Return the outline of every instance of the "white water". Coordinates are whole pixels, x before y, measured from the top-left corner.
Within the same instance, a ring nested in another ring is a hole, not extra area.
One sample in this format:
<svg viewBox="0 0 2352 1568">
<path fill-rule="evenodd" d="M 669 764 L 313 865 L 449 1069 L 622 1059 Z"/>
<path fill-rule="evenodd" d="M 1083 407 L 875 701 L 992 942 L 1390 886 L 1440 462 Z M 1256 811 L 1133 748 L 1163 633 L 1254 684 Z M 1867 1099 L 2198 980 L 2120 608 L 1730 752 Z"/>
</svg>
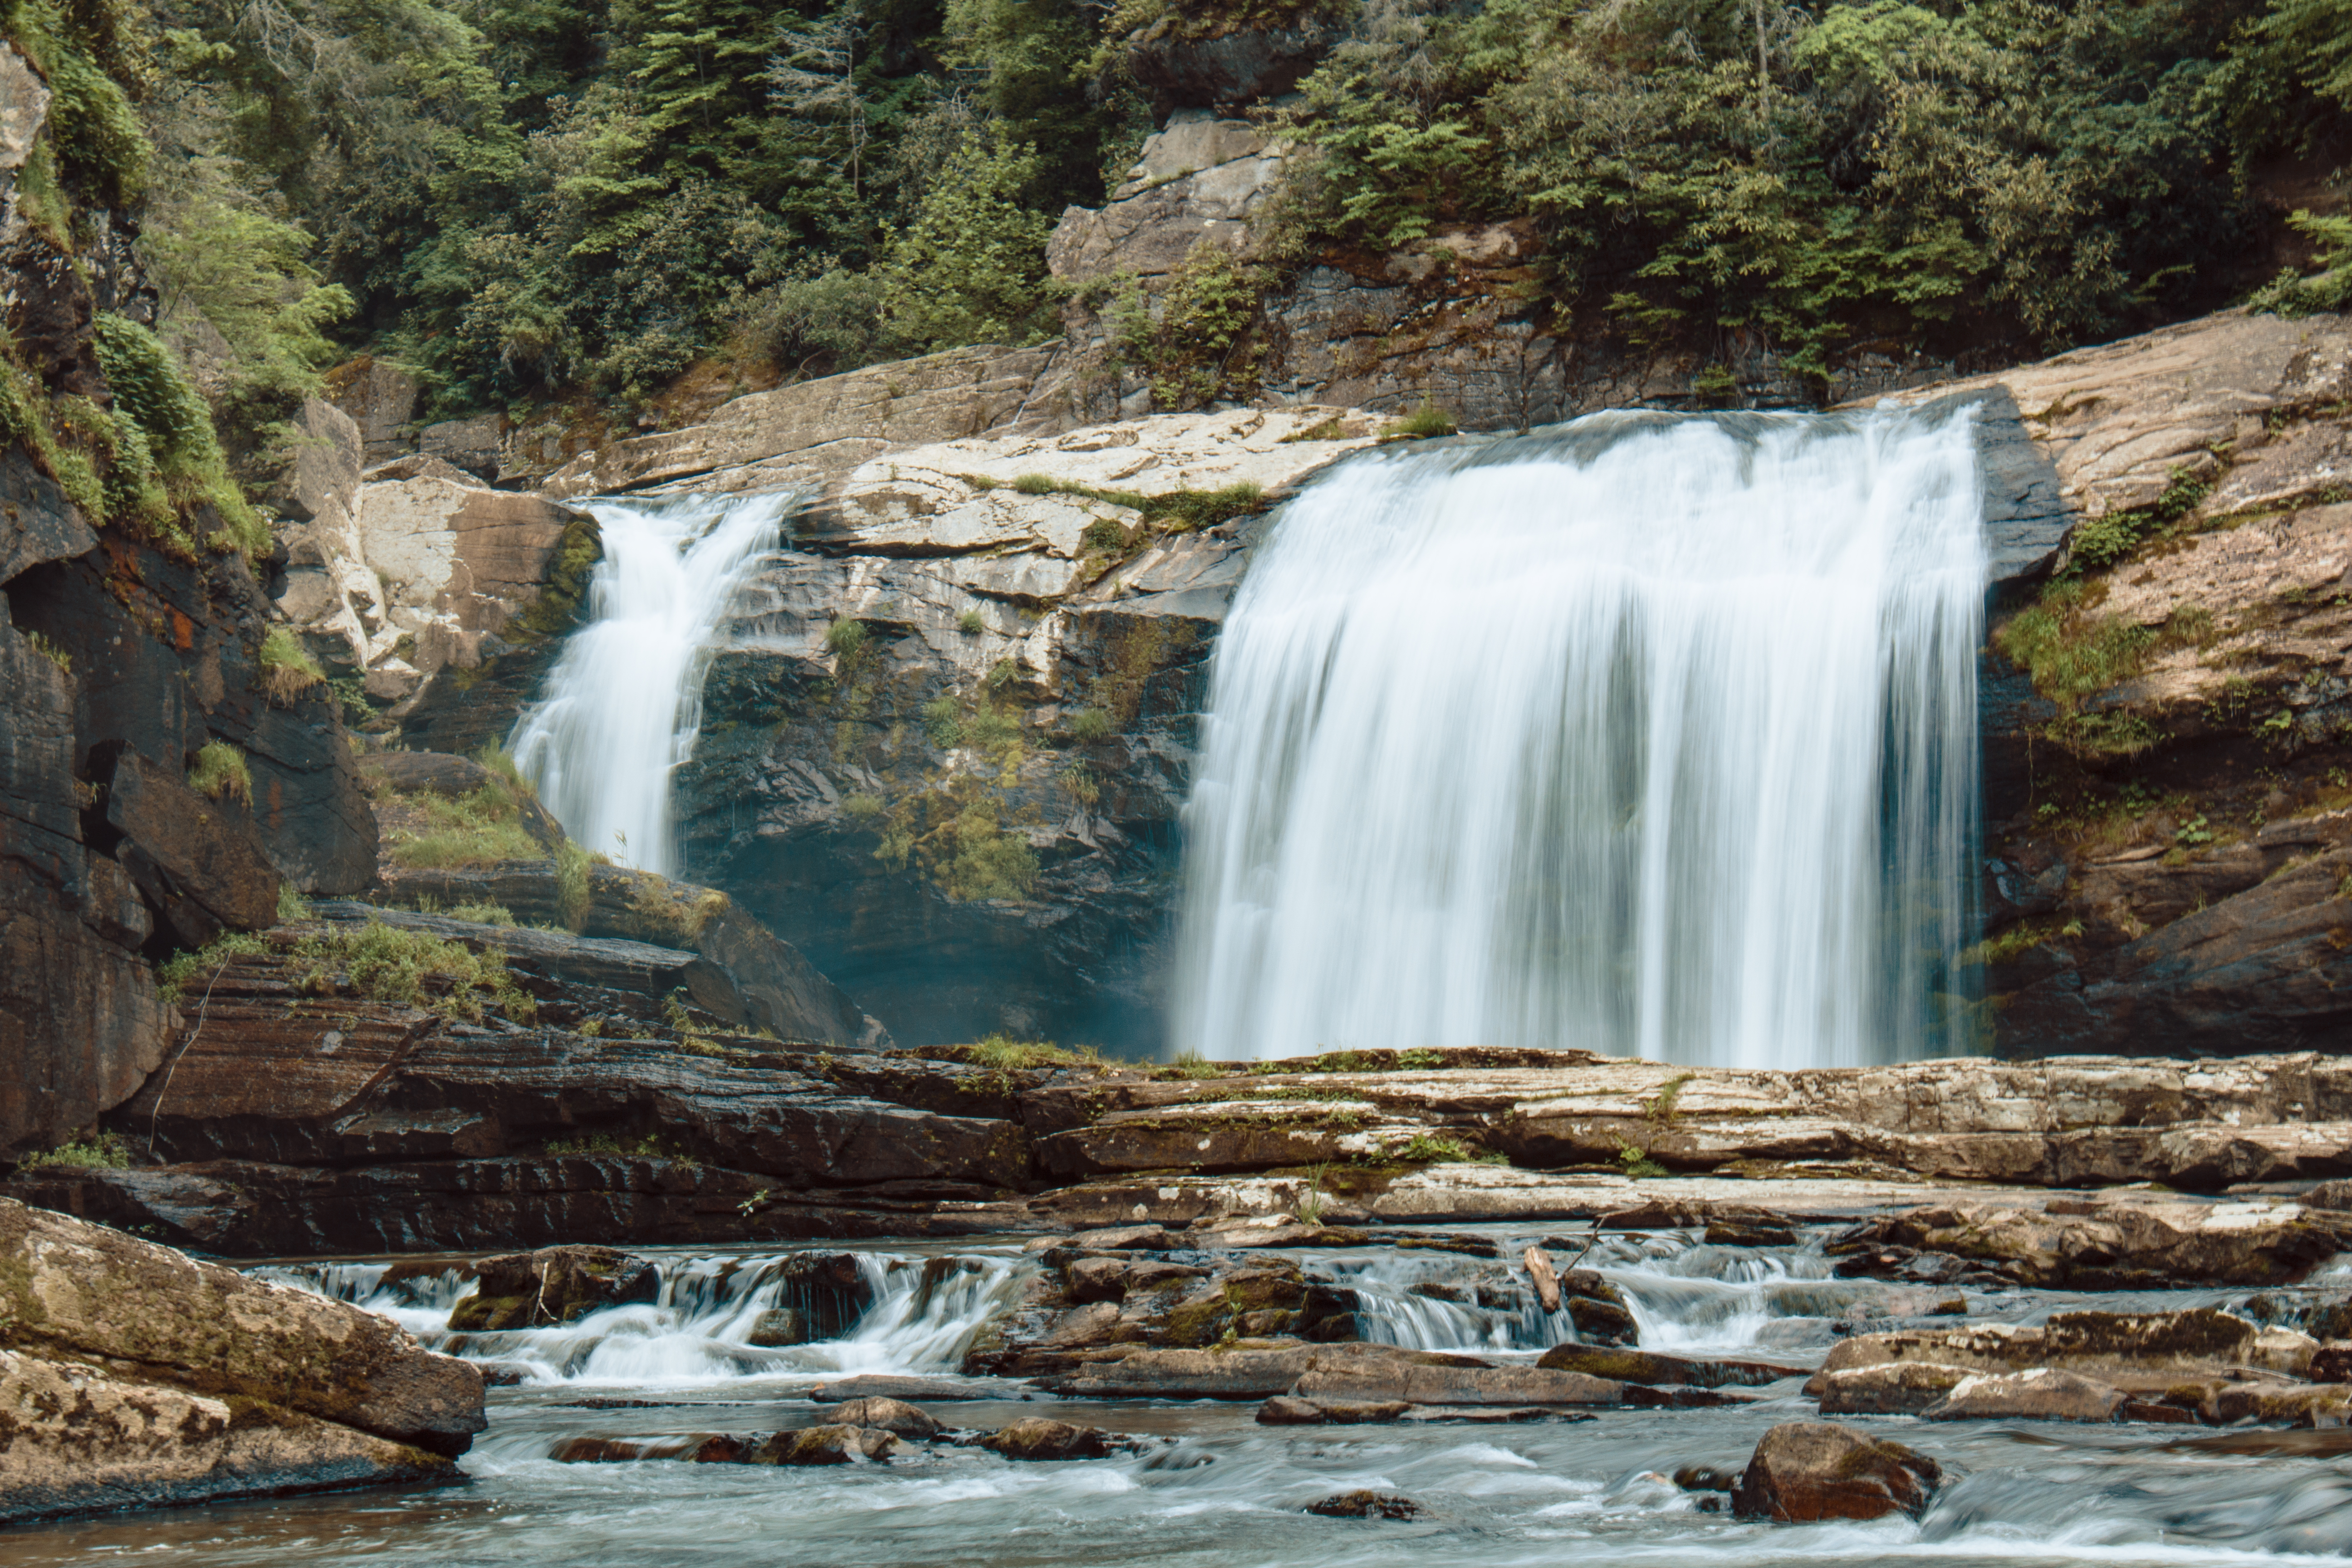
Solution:
<svg viewBox="0 0 2352 1568">
<path fill-rule="evenodd" d="M 519 719 L 508 746 L 551 812 L 577 843 L 635 868 L 668 874 L 675 865 L 669 804 L 672 771 L 690 756 L 700 721 L 702 684 L 713 650 L 713 630 L 746 576 L 779 542 L 782 520 L 799 498 L 796 491 L 726 498 L 688 497 L 654 502 L 595 501 L 587 506 L 601 526 L 604 556 L 591 574 L 588 623 L 572 636 L 549 676 L 543 698 Z"/>
<path fill-rule="evenodd" d="M 763 1312 L 789 1304 L 793 1281 L 778 1267 L 786 1254 L 658 1258 L 661 1283 L 655 1302 L 605 1308 L 562 1325 L 501 1331 L 450 1332 L 450 1310 L 476 1288 L 457 1271 L 384 1283 L 387 1265 L 333 1264 L 263 1267 L 251 1272 L 390 1316 L 426 1346 L 516 1374 L 524 1385 L 572 1384 L 682 1387 L 753 1377 L 810 1377 L 871 1373 L 954 1372 L 979 1330 L 1011 1307 L 1028 1268 L 1011 1258 L 982 1254 L 928 1258 L 862 1252 L 856 1256 L 873 1301 L 844 1338 L 772 1349 L 749 1343 Z"/>
<path fill-rule="evenodd" d="M 1957 954 L 1972 935 L 1966 871 L 1977 815 L 1975 665 L 1985 566 L 1974 444 L 1965 413 L 1946 417 L 1604 415 L 1518 438 L 1370 453 L 1339 465 L 1287 506 L 1252 564 L 1216 651 L 1202 760 L 1187 813 L 1191 856 L 1173 1043 L 1223 1059 L 1345 1048 L 1486 1045 L 1582 1047 L 1685 1063 L 1780 1068 L 1868 1063 L 1966 1048 L 1950 1014 Z"/>
</svg>

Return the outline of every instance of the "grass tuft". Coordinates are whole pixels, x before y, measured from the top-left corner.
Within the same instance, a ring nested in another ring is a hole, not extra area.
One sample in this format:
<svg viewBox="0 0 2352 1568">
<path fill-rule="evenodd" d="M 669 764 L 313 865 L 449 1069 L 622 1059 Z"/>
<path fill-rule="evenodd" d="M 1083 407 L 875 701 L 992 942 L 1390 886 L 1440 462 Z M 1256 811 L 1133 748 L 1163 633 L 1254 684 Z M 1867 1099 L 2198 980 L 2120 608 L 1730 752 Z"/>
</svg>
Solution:
<svg viewBox="0 0 2352 1568">
<path fill-rule="evenodd" d="M 268 700 L 278 706 L 289 706 L 301 693 L 327 680 L 322 668 L 289 627 L 272 627 L 264 637 L 257 659 L 263 672 L 263 689 Z"/>
<path fill-rule="evenodd" d="M 209 742 L 200 748 L 186 778 L 191 787 L 215 800 L 230 797 L 249 807 L 252 800 L 252 781 L 247 758 L 240 750 L 223 742 Z"/>
</svg>

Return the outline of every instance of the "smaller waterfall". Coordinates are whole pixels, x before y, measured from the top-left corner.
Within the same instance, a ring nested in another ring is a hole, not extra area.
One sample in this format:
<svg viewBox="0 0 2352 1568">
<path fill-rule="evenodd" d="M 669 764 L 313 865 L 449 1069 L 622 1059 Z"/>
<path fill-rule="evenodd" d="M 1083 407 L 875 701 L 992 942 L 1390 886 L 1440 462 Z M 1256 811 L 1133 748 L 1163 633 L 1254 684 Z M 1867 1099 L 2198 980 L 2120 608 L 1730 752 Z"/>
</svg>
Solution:
<svg viewBox="0 0 2352 1568">
<path fill-rule="evenodd" d="M 572 636 L 547 679 L 542 698 L 518 721 L 509 746 L 545 805 L 577 843 L 638 869 L 670 874 L 675 865 L 669 810 L 671 771 L 690 756 L 700 721 L 702 683 L 713 650 L 713 629 L 753 567 L 779 544 L 782 520 L 801 495 L 790 490 L 740 497 L 686 497 L 658 501 L 597 501 L 587 506 L 601 524 L 604 555 L 591 576 L 588 624 Z"/>
<path fill-rule="evenodd" d="M 764 1314 L 793 1302 L 798 1277 L 784 1265 L 791 1255 L 658 1258 L 661 1285 L 655 1302 L 608 1307 L 561 1326 L 455 1333 L 446 1325 L 457 1301 L 475 1293 L 475 1281 L 456 1267 L 440 1273 L 397 1273 L 385 1264 L 263 1265 L 252 1276 L 340 1300 L 394 1319 L 427 1347 L 483 1364 L 526 1384 L 672 1385 L 720 1383 L 745 1377 L 820 1377 L 865 1373 L 952 1373 L 982 1327 L 1011 1308 L 1033 1266 L 989 1254 L 922 1258 L 887 1254 L 856 1254 L 872 1302 L 842 1337 L 796 1345 L 763 1346 L 751 1343 Z"/>
</svg>

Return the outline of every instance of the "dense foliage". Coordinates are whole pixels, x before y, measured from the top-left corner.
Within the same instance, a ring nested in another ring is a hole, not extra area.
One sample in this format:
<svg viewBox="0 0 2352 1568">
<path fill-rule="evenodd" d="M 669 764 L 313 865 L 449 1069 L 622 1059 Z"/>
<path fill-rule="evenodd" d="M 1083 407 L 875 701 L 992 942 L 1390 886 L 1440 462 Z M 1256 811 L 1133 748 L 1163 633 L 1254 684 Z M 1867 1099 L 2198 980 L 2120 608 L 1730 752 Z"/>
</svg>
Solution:
<svg viewBox="0 0 2352 1568">
<path fill-rule="evenodd" d="M 1066 205 L 1099 203 L 1151 127 L 1121 40 L 1139 32 L 1188 38 L 1316 18 L 1345 37 L 1272 117 L 1304 145 L 1284 230 L 1294 263 L 1333 246 L 1391 249 L 1462 224 L 1528 217 L 1542 240 L 1529 299 L 1565 323 L 1686 348 L 1769 344 L 1817 369 L 1860 344 L 2053 348 L 2246 295 L 2265 160 L 2340 161 L 2352 112 L 2352 0 L 16 0 L 7 13 L 57 91 L 55 155 L 23 179 L 34 216 L 59 181 L 107 200 L 144 201 L 141 250 L 162 292 L 157 333 L 199 365 L 199 387 L 239 431 L 265 430 L 334 355 L 364 346 L 425 370 L 442 412 L 521 404 L 582 389 L 625 408 L 714 352 L 806 374 L 971 341 L 1027 341 L 1055 325 L 1042 246 Z M 1127 300 L 1113 325 L 1175 387 L 1218 324 L 1279 268 L 1210 279 L 1176 322 L 1164 301 Z M 2263 301 L 2290 310 L 2343 303 L 2343 218 L 2305 222 L 2326 272 L 2273 285 Z"/>
</svg>

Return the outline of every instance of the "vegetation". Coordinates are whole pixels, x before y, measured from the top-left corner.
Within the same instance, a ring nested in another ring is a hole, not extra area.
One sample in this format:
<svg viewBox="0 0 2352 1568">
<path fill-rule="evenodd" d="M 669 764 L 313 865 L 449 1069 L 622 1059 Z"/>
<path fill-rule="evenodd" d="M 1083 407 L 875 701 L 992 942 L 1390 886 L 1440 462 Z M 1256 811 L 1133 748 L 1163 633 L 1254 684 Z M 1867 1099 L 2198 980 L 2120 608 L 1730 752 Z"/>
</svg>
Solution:
<svg viewBox="0 0 2352 1568">
<path fill-rule="evenodd" d="M 1389 438 L 1430 438 L 1452 436 L 1457 433 L 1457 426 L 1450 415 L 1432 403 L 1425 401 L 1392 426 L 1388 433 Z"/>
<path fill-rule="evenodd" d="M 424 789 L 399 796 L 406 819 L 389 829 L 389 856 L 396 865 L 420 868 L 443 868 L 485 865 L 503 860 L 544 858 L 547 853 L 523 825 L 522 809 L 526 788 L 510 776 L 494 776 L 469 793 L 454 798 Z"/>
<path fill-rule="evenodd" d="M 1417 1132 L 1408 1141 L 1382 1151 L 1386 1159 L 1405 1163 L 1465 1163 L 1495 1164 L 1509 1164 L 1508 1157 L 1496 1152 L 1477 1150 L 1446 1135 Z"/>
<path fill-rule="evenodd" d="M 131 1153 L 117 1132 L 94 1132 L 87 1141 L 70 1141 L 47 1151 L 31 1153 L 21 1159 L 20 1168 L 28 1170 L 47 1167 L 88 1169 L 116 1169 L 132 1164 Z"/>
<path fill-rule="evenodd" d="M 270 701 L 288 706 L 305 690 L 326 681 L 323 670 L 290 627 L 272 627 L 265 636 L 257 658 L 263 672 L 263 689 Z"/>
<path fill-rule="evenodd" d="M 957 1048 L 960 1058 L 971 1065 L 1001 1070 L 1039 1068 L 1062 1068 L 1099 1065 L 1099 1051 L 1090 1047 L 1066 1048 L 1046 1041 L 1017 1041 L 1001 1034 L 991 1034 L 978 1042 Z"/>
<path fill-rule="evenodd" d="M 176 1005 L 195 982 L 202 978 L 206 986 L 236 958 L 269 952 L 269 945 L 259 936 L 242 932 L 226 932 L 199 950 L 180 952 L 158 966 L 159 997 L 166 1006 Z"/>
<path fill-rule="evenodd" d="M 552 1157 L 600 1156 L 663 1159 L 692 1171 L 700 1168 L 695 1158 L 665 1145 L 657 1135 L 646 1134 L 631 1140 L 610 1132 L 598 1132 L 570 1140 L 548 1140 L 541 1148 L 544 1154 Z"/>
<path fill-rule="evenodd" d="M 209 742 L 199 749 L 194 764 L 188 773 L 189 786 L 214 799 L 231 798 L 249 807 L 253 791 L 249 767 L 245 754 L 236 747 L 221 742 Z"/>
<path fill-rule="evenodd" d="M 32 651 L 52 663 L 63 673 L 71 675 L 73 663 L 71 654 L 37 630 L 26 630 L 22 633 L 24 639 Z"/>
<path fill-rule="evenodd" d="M 514 984 L 502 955 L 495 952 L 476 952 L 458 942 L 371 919 L 363 924 L 340 923 L 299 940 L 290 952 L 289 967 L 298 988 L 321 994 L 348 991 L 362 996 L 478 1023 L 490 1007 L 517 1021 L 529 1023 L 535 1016 L 535 1002 Z"/>
</svg>

